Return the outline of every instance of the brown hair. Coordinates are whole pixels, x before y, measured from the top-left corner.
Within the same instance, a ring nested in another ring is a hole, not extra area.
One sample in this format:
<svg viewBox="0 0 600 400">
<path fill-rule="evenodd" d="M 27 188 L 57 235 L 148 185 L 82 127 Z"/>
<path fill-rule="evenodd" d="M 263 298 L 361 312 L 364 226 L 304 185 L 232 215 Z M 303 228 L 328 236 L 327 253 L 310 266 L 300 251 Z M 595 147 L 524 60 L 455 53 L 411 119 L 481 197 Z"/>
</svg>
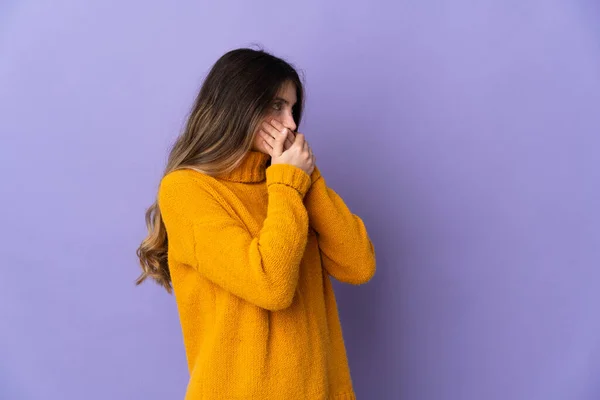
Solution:
<svg viewBox="0 0 600 400">
<path fill-rule="evenodd" d="M 184 130 L 171 149 L 163 177 L 173 171 L 181 169 L 191 169 L 213 176 L 232 171 L 242 160 L 252 146 L 255 131 L 284 82 L 290 81 L 296 85 L 297 102 L 293 110 L 296 127 L 300 124 L 303 109 L 304 91 L 303 85 L 297 72 L 289 63 L 262 50 L 243 48 L 230 51 L 220 57 L 211 69 L 204 81 L 191 110 Z M 143 273 L 136 279 L 136 286 L 149 277 L 153 279 L 170 293 L 172 292 L 171 278 L 167 262 L 168 240 L 166 229 L 161 216 L 159 205 L 157 200 L 146 210 L 145 217 L 148 234 L 136 251 Z"/>
</svg>

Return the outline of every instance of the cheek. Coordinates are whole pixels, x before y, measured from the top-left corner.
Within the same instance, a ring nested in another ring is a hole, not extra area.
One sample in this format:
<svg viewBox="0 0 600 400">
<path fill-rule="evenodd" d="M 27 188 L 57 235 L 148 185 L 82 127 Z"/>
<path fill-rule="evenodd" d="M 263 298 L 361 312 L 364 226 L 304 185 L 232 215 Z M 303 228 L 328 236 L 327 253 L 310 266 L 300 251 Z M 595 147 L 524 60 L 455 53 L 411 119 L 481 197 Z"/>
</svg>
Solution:
<svg viewBox="0 0 600 400">
<path fill-rule="evenodd" d="M 261 136 L 257 131 L 256 133 L 253 142 L 255 145 L 259 145 L 261 144 L 263 140 Z"/>
<path fill-rule="evenodd" d="M 265 115 L 262 122 L 265 122 L 270 123 L 270 121 L 275 120 L 276 120 L 279 122 L 281 122 L 281 117 L 277 111 L 276 110 L 272 110 Z"/>
</svg>

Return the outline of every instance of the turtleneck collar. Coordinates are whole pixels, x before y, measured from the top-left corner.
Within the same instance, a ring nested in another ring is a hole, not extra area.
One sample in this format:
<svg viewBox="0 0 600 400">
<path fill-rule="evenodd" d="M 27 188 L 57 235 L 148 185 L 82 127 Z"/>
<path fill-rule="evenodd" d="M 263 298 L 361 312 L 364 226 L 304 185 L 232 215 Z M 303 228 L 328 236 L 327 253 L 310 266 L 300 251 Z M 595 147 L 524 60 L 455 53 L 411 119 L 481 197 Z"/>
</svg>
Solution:
<svg viewBox="0 0 600 400">
<path fill-rule="evenodd" d="M 256 182 L 263 182 L 266 178 L 266 172 L 267 164 L 271 157 L 267 154 L 258 151 L 250 150 L 236 168 L 231 172 L 219 175 L 218 178 L 221 179 L 236 182 L 243 182 L 247 183 Z"/>
</svg>

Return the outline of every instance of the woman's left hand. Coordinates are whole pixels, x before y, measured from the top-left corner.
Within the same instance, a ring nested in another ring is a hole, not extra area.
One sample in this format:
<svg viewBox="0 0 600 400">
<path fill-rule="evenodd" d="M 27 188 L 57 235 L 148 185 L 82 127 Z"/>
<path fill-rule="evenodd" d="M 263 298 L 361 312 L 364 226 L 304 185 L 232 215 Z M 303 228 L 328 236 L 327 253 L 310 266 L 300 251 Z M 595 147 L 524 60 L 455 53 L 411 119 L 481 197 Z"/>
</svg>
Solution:
<svg viewBox="0 0 600 400">
<path fill-rule="evenodd" d="M 285 129 L 287 130 L 287 137 L 284 143 L 284 151 L 290 148 L 295 141 L 297 132 L 293 132 L 285 127 L 277 120 L 273 119 L 270 123 L 266 121 L 263 122 L 261 127 L 260 132 L 264 139 L 268 149 L 272 151 L 272 146 L 270 145 L 281 132 Z M 309 146 L 310 155 L 313 159 L 313 163 L 317 160 L 312 150 Z"/>
<path fill-rule="evenodd" d="M 270 139 L 274 140 L 277 135 L 286 128 L 278 121 L 274 119 L 270 123 L 266 121 L 263 122 L 260 130 L 260 134 L 269 142 L 272 141 Z M 288 129 L 287 130 L 288 132 L 286 141 L 284 143 L 284 151 L 291 147 L 295 140 L 295 133 Z"/>
</svg>

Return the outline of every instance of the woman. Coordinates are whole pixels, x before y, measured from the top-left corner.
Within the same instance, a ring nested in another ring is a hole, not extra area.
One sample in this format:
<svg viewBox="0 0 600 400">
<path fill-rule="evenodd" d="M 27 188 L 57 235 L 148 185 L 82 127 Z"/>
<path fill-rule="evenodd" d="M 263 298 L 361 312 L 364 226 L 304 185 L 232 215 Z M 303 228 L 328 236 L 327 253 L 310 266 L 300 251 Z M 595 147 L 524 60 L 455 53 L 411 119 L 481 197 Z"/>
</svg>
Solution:
<svg viewBox="0 0 600 400">
<path fill-rule="evenodd" d="M 173 287 L 180 317 L 190 378 L 185 399 L 336 400 L 355 399 L 330 275 L 346 283 L 363 284 L 375 274 L 375 252 L 362 220 L 350 212 L 340 197 L 328 187 L 315 164 L 315 157 L 304 135 L 297 132 L 303 109 L 304 89 L 297 73 L 286 61 L 260 50 L 238 49 L 224 54 L 214 65 L 203 83 L 184 131 L 171 150 L 167 166 L 159 187 L 157 201 L 145 213 L 149 234 L 137 251 L 143 269 L 137 285 L 149 276 L 170 292 Z"/>
</svg>

